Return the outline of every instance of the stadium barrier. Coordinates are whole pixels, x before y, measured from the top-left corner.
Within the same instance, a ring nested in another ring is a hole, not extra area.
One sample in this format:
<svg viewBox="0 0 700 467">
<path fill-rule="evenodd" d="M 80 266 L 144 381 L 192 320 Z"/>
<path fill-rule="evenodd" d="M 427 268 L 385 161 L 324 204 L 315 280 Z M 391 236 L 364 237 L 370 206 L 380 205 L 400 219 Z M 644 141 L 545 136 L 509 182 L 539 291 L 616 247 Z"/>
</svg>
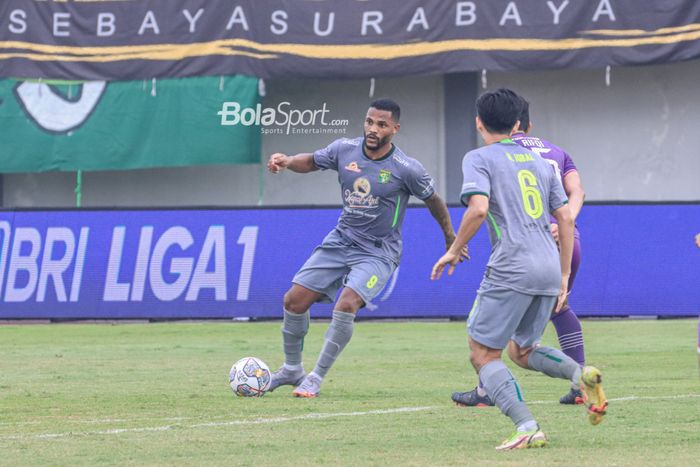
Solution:
<svg viewBox="0 0 700 467">
<path fill-rule="evenodd" d="M 0 211 L 0 319 L 265 319 L 282 317 L 282 296 L 288 288 L 293 275 L 336 222 L 339 208 L 297 209 L 276 209 L 98 210 Z M 700 230 L 700 204 L 615 204 L 586 206 L 579 219 L 582 241 L 583 259 L 571 300 L 572 307 L 582 316 L 697 316 L 700 308 L 700 252 L 693 243 L 693 235 Z M 444 242 L 439 229 L 426 209 L 410 208 L 404 224 L 404 254 L 400 268 L 374 302 L 359 314 L 363 318 L 466 318 L 482 276 L 490 248 L 484 226 L 470 244 L 472 260 L 458 267 L 454 275 L 431 283 L 429 276 L 433 263 L 443 252 Z M 312 311 L 314 317 L 330 317 L 331 305 L 316 305 Z M 455 206 L 450 210 L 456 227 L 459 223 L 463 209 Z"/>
</svg>

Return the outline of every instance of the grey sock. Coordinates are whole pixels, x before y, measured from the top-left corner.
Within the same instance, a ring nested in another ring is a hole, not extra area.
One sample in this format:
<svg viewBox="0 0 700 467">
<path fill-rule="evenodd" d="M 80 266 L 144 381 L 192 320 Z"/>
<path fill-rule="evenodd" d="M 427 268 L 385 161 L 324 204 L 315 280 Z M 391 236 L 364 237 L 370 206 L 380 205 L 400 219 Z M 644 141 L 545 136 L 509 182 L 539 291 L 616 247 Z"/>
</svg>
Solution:
<svg viewBox="0 0 700 467">
<path fill-rule="evenodd" d="M 554 378 L 567 379 L 571 381 L 574 388 L 578 388 L 581 369 L 577 362 L 559 350 L 550 347 L 540 346 L 534 349 L 530 354 L 528 358 L 528 366 L 532 369 L 543 373 Z"/>
<path fill-rule="evenodd" d="M 522 393 L 513 375 L 504 363 L 500 360 L 493 360 L 482 367 L 479 373 L 479 376 L 489 396 L 504 414 L 510 418 L 517 427 L 529 422 L 534 422 L 534 419 L 522 396 Z"/>
<path fill-rule="evenodd" d="M 350 340 L 353 333 L 355 314 L 334 310 L 331 324 L 326 332 L 324 344 L 313 372 L 321 378 L 324 378 L 326 374 L 344 348 Z"/>
<path fill-rule="evenodd" d="M 285 309 L 282 328 L 283 342 L 285 357 L 285 363 L 288 365 L 300 365 L 302 361 L 303 340 L 308 331 L 309 325 L 309 311 L 301 314 L 291 313 Z"/>
</svg>

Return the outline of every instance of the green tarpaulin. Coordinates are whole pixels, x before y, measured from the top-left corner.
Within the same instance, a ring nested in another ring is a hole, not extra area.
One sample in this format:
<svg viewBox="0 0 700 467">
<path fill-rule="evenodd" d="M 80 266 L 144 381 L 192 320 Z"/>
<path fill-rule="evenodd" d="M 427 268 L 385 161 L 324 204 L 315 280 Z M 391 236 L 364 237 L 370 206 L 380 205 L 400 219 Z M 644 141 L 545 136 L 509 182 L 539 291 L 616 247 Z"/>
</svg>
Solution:
<svg viewBox="0 0 700 467">
<path fill-rule="evenodd" d="M 260 100 L 258 93 L 258 79 L 246 76 L 231 76 L 120 82 L 93 81 L 84 83 L 0 80 L 0 173 L 54 171 L 131 169 L 138 168 L 219 164 L 260 163 L 260 128 L 254 125 L 221 125 L 220 111 L 224 102 L 238 102 L 242 108 L 255 107 Z"/>
</svg>

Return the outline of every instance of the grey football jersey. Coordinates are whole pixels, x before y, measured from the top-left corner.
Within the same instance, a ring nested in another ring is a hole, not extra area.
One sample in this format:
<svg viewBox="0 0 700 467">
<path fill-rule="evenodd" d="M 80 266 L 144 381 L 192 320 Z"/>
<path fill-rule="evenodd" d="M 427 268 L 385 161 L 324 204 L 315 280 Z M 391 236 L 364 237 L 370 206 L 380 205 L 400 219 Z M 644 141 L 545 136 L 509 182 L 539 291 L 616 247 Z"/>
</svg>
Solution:
<svg viewBox="0 0 700 467">
<path fill-rule="evenodd" d="M 378 160 L 372 160 L 365 155 L 363 147 L 363 137 L 351 139 L 343 138 L 335 141 L 325 148 L 315 151 L 313 155 L 315 165 L 322 170 L 331 169 L 337 171 L 343 204 L 343 210 L 336 227 L 342 234 L 370 253 L 388 258 L 398 264 L 402 249 L 401 228 L 410 194 L 424 201 L 434 194 L 434 182 L 420 162 L 407 156 L 397 147 L 392 144 L 392 148 L 386 156 Z"/>
<path fill-rule="evenodd" d="M 549 229 L 549 213 L 559 208 L 568 202 L 565 192 L 552 166 L 537 154 L 507 139 L 469 152 L 463 158 L 463 172 L 464 180 L 461 196 L 461 202 L 467 206 L 469 195 L 482 194 L 489 197 L 489 209 L 487 223 L 492 249 L 483 281 L 504 286 L 523 293 L 535 295 L 558 295 L 561 281 L 561 272 L 558 249 Z"/>
</svg>

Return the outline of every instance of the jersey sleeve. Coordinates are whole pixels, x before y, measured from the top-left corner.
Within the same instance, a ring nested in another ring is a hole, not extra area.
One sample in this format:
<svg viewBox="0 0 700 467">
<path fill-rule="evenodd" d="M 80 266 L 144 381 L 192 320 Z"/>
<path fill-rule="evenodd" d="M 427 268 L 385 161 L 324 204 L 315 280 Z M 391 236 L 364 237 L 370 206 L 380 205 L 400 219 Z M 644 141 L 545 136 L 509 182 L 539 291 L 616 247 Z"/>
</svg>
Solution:
<svg viewBox="0 0 700 467">
<path fill-rule="evenodd" d="M 490 197 L 491 187 L 490 177 L 488 171 L 485 159 L 476 152 L 470 152 L 465 155 L 462 162 L 463 182 L 460 198 L 461 203 L 466 206 L 468 205 L 469 197 L 475 194 L 479 194 Z"/>
<path fill-rule="evenodd" d="M 316 150 L 313 154 L 314 163 L 319 169 L 324 170 L 330 169 L 338 171 L 338 153 L 341 140 L 336 140 L 324 148 Z"/>
<path fill-rule="evenodd" d="M 563 177 L 564 177 L 569 173 L 573 171 L 577 171 L 577 168 L 573 160 L 569 154 L 563 151 L 562 151 L 564 156 L 563 161 L 563 167 L 561 167 L 562 178 Z"/>
<path fill-rule="evenodd" d="M 423 201 L 431 197 L 435 192 L 435 183 L 433 178 L 429 174 L 420 162 L 414 161 L 409 170 L 405 182 L 408 191 L 412 195 Z"/>
<path fill-rule="evenodd" d="M 568 199 L 561 182 L 560 178 L 553 171 L 549 171 L 551 175 L 549 179 L 550 180 L 549 201 L 550 213 L 553 212 L 568 203 Z"/>
</svg>

